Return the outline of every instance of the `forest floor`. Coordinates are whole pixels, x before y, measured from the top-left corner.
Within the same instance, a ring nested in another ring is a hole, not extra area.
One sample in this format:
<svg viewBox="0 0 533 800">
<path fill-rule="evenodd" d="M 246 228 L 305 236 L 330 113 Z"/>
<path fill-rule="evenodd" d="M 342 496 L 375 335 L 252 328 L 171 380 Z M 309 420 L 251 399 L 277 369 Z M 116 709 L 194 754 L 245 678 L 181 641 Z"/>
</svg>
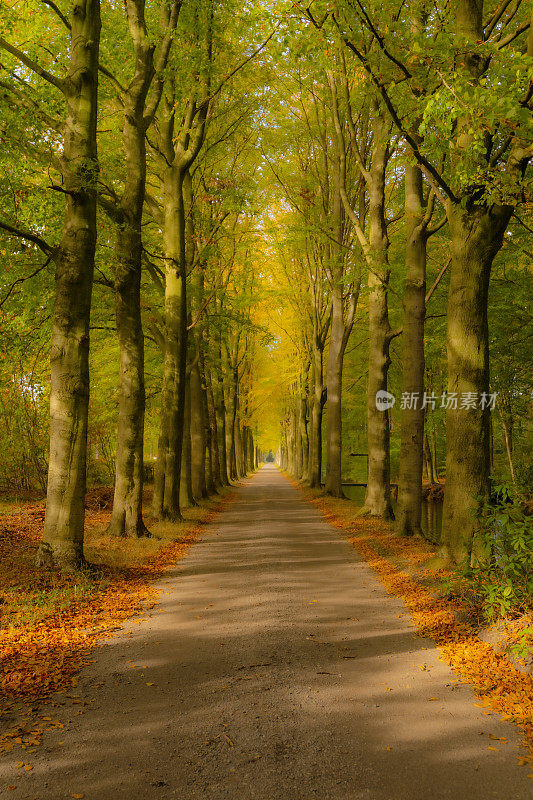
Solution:
<svg viewBox="0 0 533 800">
<path fill-rule="evenodd" d="M 348 531 L 354 545 L 322 517 L 325 511 L 337 528 L 346 526 L 331 510 L 314 508 L 276 469 L 267 466 L 237 490 L 237 497 L 216 516 L 211 509 L 208 527 L 189 526 L 189 533 L 132 566 L 116 566 L 114 571 L 130 574 L 132 582 L 116 606 L 116 628 L 95 649 L 92 631 L 107 620 L 106 603 L 122 592 L 111 575 L 85 624 L 71 601 L 63 614 L 63 637 L 47 649 L 47 657 L 67 656 L 67 671 L 57 657 L 52 674 L 70 673 L 70 685 L 40 685 L 49 697 L 38 702 L 40 651 L 45 647 L 50 615 L 19 622 L 34 630 L 37 684 L 19 735 L 4 739 L 9 751 L 0 760 L 0 782 L 12 798 L 88 798 L 211 800 L 239 797 L 245 800 L 410 800 L 414 796 L 436 800 L 530 798 L 532 783 L 519 728 L 476 700 L 473 689 L 446 665 L 448 641 L 439 650 L 429 632 L 438 639 L 453 623 L 440 618 L 440 626 L 428 625 L 429 601 L 407 581 L 416 581 L 376 550 L 375 532 Z M 79 628 L 80 644 L 64 647 L 69 631 Z M 24 690 L 14 682 L 13 694 L 22 703 Z M 72 677 L 88 655 L 76 687 Z M 162 574 L 169 555 L 177 564 Z M 420 631 L 421 613 L 426 613 L 426 631 Z M 452 644 L 462 646 L 464 630 Z M 142 602 L 144 611 L 131 616 Z"/>
</svg>

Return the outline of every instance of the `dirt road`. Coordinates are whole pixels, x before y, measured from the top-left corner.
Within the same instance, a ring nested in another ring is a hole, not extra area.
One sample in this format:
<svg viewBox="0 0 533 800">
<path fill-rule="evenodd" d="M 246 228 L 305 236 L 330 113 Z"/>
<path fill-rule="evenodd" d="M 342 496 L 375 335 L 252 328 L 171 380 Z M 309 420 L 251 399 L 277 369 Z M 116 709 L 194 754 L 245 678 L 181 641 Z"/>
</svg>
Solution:
<svg viewBox="0 0 533 800">
<path fill-rule="evenodd" d="M 94 663 L 83 672 L 76 694 L 82 703 L 69 700 L 52 714 L 65 722 L 65 729 L 47 733 L 36 753 L 22 757 L 34 767 L 27 772 L 14 766 L 21 754 L 0 761 L 1 797 L 49 800 L 82 796 L 88 800 L 150 800 L 172 798 L 187 800 L 442 800 L 530 799 L 533 786 L 526 769 L 517 766 L 518 737 L 513 726 L 475 707 L 472 690 L 457 683 L 430 641 L 417 637 L 401 602 L 390 597 L 355 552 L 273 467 L 266 467 L 238 491 L 238 496 L 163 583 L 161 602 L 153 611 L 127 623 L 126 631 L 97 650 Z"/>
</svg>

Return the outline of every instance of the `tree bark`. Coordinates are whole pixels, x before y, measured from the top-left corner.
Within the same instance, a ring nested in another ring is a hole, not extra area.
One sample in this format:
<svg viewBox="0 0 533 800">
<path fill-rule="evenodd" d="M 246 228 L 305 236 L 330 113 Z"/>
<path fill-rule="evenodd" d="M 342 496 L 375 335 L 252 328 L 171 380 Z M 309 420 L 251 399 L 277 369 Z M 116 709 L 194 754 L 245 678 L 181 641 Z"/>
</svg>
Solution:
<svg viewBox="0 0 533 800">
<path fill-rule="evenodd" d="M 180 480 L 180 503 L 190 507 L 197 506 L 193 491 L 192 476 L 192 461 L 190 425 L 191 413 L 189 374 L 186 377 L 186 391 L 184 405 L 184 418 L 182 438 L 182 450 Z"/>
<path fill-rule="evenodd" d="M 424 432 L 424 456 L 426 463 L 426 472 L 427 478 L 429 483 L 432 484 L 436 483 L 436 479 L 434 465 L 432 450 L 427 432 Z"/>
<path fill-rule="evenodd" d="M 423 192 L 422 174 L 418 164 L 407 164 L 405 168 L 405 211 L 407 220 L 406 275 L 403 304 L 404 308 L 402 354 L 402 394 L 408 395 L 410 399 L 401 413 L 401 441 L 398 486 L 397 531 L 400 536 L 422 535 L 421 520 L 424 419 L 422 404 L 425 366 L 424 347 L 427 230 L 424 221 Z"/>
<path fill-rule="evenodd" d="M 193 494 L 196 500 L 207 498 L 206 476 L 205 472 L 206 454 L 204 411 L 203 403 L 201 377 L 197 359 L 191 370 L 189 383 L 190 389 L 190 421 L 192 482 Z"/>
<path fill-rule="evenodd" d="M 123 148 L 125 160 L 124 192 L 119 206 L 120 222 L 117 235 L 115 281 L 116 322 L 120 352 L 120 390 L 114 501 L 108 533 L 121 536 L 142 536 L 148 533 L 142 518 L 144 416 L 145 410 L 144 360 L 144 342 L 140 305 L 142 258 L 142 236 L 141 229 L 146 179 L 146 131 L 155 113 L 161 92 L 157 89 L 152 109 L 147 113 L 146 106 L 147 96 L 156 73 L 154 62 L 155 45 L 151 42 L 146 25 L 144 3 L 139 0 L 126 0 L 125 7 L 135 58 L 134 75 L 124 94 Z M 171 40 L 169 29 L 163 45 L 161 70 L 166 62 Z M 178 10 L 175 3 L 171 20 L 169 15 L 167 21 L 173 29 L 177 21 Z"/>
<path fill-rule="evenodd" d="M 63 176 L 66 202 L 62 239 L 57 255 L 51 351 L 50 434 L 50 449 L 44 533 L 37 555 L 37 564 L 56 565 L 65 569 L 77 569 L 84 564 L 83 545 L 85 508 L 88 406 L 89 402 L 89 326 L 96 241 L 96 190 L 98 167 L 96 138 L 98 67 L 101 22 L 99 0 L 77 0 L 72 4 L 69 71 L 62 86 L 67 106 L 63 159 Z"/>
<path fill-rule="evenodd" d="M 489 397 L 489 347 L 487 311 L 489 282 L 492 262 L 503 241 L 503 236 L 511 214 L 511 208 L 494 206 L 462 208 L 457 204 L 449 203 L 447 211 L 450 226 L 452 257 L 447 315 L 448 396 L 457 395 L 457 408 L 449 399 L 446 414 L 446 489 L 444 498 L 442 535 L 439 556 L 446 562 L 458 563 L 477 558 L 476 534 L 479 524 L 475 517 L 480 503 L 488 500 L 490 493 L 490 413 L 487 402 L 482 409 L 481 399 Z M 471 407 L 461 407 L 464 394 L 475 399 Z"/>
<path fill-rule="evenodd" d="M 185 404 L 188 331 L 187 332 L 187 275 L 185 251 L 185 216 L 183 190 L 184 173 L 182 169 L 170 165 L 165 169 L 164 186 L 164 215 L 163 242 L 165 254 L 165 331 L 166 351 L 165 358 L 169 365 L 169 370 L 172 374 L 172 391 L 167 408 L 168 420 L 168 446 L 165 456 L 165 478 L 162 517 L 174 521 L 181 519 L 180 498 L 181 471 Z"/>
<path fill-rule="evenodd" d="M 322 421 L 324 402 L 323 361 L 323 348 L 322 341 L 319 343 L 315 342 L 313 349 L 313 369 L 312 373 L 313 383 L 313 396 L 311 412 L 311 425 L 309 445 L 309 483 L 311 488 L 322 488 Z"/>
<path fill-rule="evenodd" d="M 217 417 L 218 421 L 218 433 L 220 466 L 222 485 L 227 486 L 230 484 L 229 477 L 227 451 L 227 433 L 226 424 L 227 414 L 225 400 L 224 379 L 222 371 L 222 351 L 219 346 L 219 364 L 217 372 L 218 392 L 218 413 Z"/>
<path fill-rule="evenodd" d="M 302 395 L 299 400 L 300 407 L 299 422 L 299 432 L 301 443 L 302 454 L 301 455 L 302 470 L 300 475 L 302 481 L 308 481 L 309 475 L 309 447 L 308 426 L 307 411 L 308 405 L 306 396 Z"/>
<path fill-rule="evenodd" d="M 389 352 L 391 332 L 388 315 L 388 287 L 390 272 L 388 261 L 388 239 L 385 218 L 385 182 L 387 159 L 388 127 L 377 108 L 374 117 L 374 145 L 372 157 L 371 176 L 369 183 L 369 219 L 370 269 L 368 281 L 369 291 L 369 372 L 367 388 L 368 477 L 365 505 L 361 513 L 389 520 L 394 519 L 390 494 L 390 422 L 388 409 L 380 410 L 377 405 L 378 396 L 386 396 L 388 384 L 388 369 L 391 363 Z"/>
<path fill-rule="evenodd" d="M 165 460 L 169 445 L 169 437 L 170 411 L 175 393 L 175 367 L 170 348 L 167 342 L 167 336 L 165 335 L 165 345 L 162 388 L 161 394 L 160 423 L 158 441 L 158 451 L 154 474 L 154 486 L 152 508 L 153 516 L 159 519 L 163 517 L 165 478 L 165 471 L 166 467 Z"/>
<path fill-rule="evenodd" d="M 207 408 L 210 431 L 211 446 L 210 449 L 212 463 L 211 467 L 215 488 L 220 487 L 223 483 L 221 471 L 221 459 L 219 449 L 219 440 L 217 416 L 210 369 L 205 369 L 206 394 L 207 398 Z"/>
</svg>

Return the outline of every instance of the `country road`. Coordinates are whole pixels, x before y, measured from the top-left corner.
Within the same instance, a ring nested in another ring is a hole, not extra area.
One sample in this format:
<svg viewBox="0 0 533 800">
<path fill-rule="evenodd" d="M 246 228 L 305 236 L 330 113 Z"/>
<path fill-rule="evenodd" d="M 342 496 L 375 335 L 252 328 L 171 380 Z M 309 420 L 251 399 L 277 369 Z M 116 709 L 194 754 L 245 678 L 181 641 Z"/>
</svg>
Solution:
<svg viewBox="0 0 533 800">
<path fill-rule="evenodd" d="M 42 746 L 31 756 L 32 770 L 16 769 L 19 753 L 0 761 L 2 798 L 48 800 L 82 796 L 88 800 L 328 800 L 524 800 L 531 798 L 532 782 L 517 764 L 519 737 L 513 726 L 478 708 L 471 688 L 458 683 L 430 640 L 418 637 L 401 601 L 388 595 L 368 566 L 359 560 L 356 552 L 273 466 L 266 466 L 237 490 L 237 496 L 163 581 L 159 605 L 127 623 L 124 631 L 98 648 L 92 664 L 83 671 L 73 699 L 52 712 L 66 727 L 45 733 Z"/>
</svg>

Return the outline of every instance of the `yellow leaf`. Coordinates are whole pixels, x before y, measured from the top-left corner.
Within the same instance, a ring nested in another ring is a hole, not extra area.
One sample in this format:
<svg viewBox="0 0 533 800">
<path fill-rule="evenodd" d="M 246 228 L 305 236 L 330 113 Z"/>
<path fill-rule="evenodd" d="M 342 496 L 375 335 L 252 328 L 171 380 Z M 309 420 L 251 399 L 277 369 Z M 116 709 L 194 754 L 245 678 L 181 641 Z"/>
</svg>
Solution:
<svg viewBox="0 0 533 800">
<path fill-rule="evenodd" d="M 33 766 L 30 764 L 26 764 L 24 767 L 25 771 L 29 771 L 33 769 Z"/>
<path fill-rule="evenodd" d="M 494 751 L 498 751 L 499 749 L 499 748 L 488 746 L 487 749 Z"/>
<path fill-rule="evenodd" d="M 152 686 L 156 685 L 152 682 L 149 682 L 145 684 L 148 686 Z"/>
</svg>

